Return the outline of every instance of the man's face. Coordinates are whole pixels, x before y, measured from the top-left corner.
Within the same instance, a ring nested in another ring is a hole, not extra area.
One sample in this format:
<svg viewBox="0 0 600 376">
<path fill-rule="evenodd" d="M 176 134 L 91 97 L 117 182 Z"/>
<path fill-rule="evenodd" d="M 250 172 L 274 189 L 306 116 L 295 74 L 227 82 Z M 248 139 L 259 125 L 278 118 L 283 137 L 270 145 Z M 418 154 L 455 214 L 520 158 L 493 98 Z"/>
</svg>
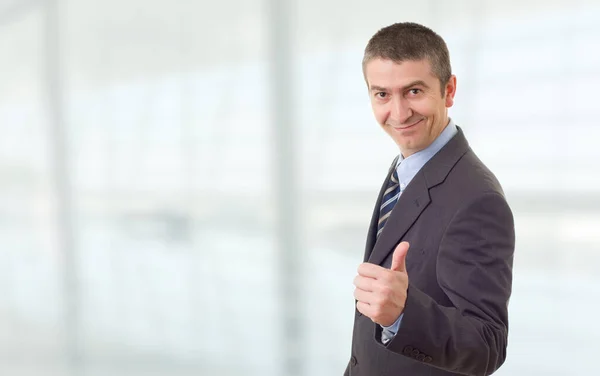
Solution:
<svg viewBox="0 0 600 376">
<path fill-rule="evenodd" d="M 410 61 L 405 61 L 399 64 L 387 59 L 375 58 L 368 62 L 365 67 L 365 76 L 367 81 L 372 108 L 376 119 L 385 131 L 389 134 L 399 147 L 405 158 L 428 147 L 444 129 L 448 122 L 447 109 L 453 105 L 453 100 L 456 88 L 456 79 L 454 75 L 445 86 L 443 96 L 440 86 L 440 81 L 433 73 L 428 60 Z"/>
</svg>

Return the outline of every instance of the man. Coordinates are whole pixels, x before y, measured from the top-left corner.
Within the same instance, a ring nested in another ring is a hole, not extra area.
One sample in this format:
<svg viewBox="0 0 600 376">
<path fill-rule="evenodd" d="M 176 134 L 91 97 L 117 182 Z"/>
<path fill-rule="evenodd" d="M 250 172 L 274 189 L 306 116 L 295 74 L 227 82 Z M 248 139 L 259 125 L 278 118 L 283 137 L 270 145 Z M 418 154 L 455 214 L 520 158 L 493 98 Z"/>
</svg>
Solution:
<svg viewBox="0 0 600 376">
<path fill-rule="evenodd" d="M 448 116 L 447 109 L 453 105 L 456 88 L 456 77 L 452 75 L 447 46 L 441 37 L 428 28 L 414 23 L 398 23 L 382 29 L 373 36 L 365 49 L 363 69 L 375 119 L 399 147 L 400 154 L 393 162 L 379 194 L 369 229 L 364 260 L 354 281 L 356 306 L 351 356 L 345 375 L 358 376 L 401 375 L 490 375 L 502 365 L 506 357 L 508 322 L 507 306 L 511 292 L 513 255 L 515 239 L 513 216 L 497 180 L 470 148 L 463 132 Z"/>
</svg>

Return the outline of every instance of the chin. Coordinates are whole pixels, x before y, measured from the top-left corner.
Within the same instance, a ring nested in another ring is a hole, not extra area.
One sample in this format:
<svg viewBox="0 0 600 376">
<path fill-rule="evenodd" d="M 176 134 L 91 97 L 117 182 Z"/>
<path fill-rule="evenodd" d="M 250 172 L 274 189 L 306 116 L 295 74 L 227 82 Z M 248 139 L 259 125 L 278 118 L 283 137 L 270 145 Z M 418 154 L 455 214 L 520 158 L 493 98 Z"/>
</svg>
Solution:
<svg viewBox="0 0 600 376">
<path fill-rule="evenodd" d="M 408 140 L 403 140 L 399 143 L 400 147 L 404 150 L 413 150 L 419 143 L 420 142 L 415 142 L 415 140 L 410 139 Z"/>
<path fill-rule="evenodd" d="M 426 148 L 426 146 L 422 147 L 423 143 L 421 142 L 405 142 L 398 144 L 399 145 L 401 150 L 402 150 L 403 155 L 407 153 L 410 155 L 422 150 Z"/>
</svg>

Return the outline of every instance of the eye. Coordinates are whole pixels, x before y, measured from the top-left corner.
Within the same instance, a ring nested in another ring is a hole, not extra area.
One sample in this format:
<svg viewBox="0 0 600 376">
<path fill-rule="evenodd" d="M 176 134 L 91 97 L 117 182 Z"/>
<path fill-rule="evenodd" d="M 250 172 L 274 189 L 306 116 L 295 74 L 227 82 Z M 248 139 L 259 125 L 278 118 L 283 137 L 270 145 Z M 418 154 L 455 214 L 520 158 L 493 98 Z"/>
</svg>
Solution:
<svg viewBox="0 0 600 376">
<path fill-rule="evenodd" d="M 385 92 L 378 92 L 374 95 L 377 97 L 383 99 L 387 97 L 387 93 Z"/>
<path fill-rule="evenodd" d="M 422 92 L 421 89 L 415 88 L 412 89 L 410 89 L 409 92 L 411 95 L 417 95 Z"/>
</svg>

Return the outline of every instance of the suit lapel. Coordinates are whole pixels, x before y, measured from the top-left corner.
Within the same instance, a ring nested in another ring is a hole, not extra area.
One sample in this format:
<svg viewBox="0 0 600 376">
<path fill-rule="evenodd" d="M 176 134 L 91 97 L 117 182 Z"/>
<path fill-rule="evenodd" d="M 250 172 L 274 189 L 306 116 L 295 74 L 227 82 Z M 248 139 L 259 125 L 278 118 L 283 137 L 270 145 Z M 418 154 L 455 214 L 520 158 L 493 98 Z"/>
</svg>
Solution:
<svg viewBox="0 0 600 376">
<path fill-rule="evenodd" d="M 442 183 L 450 172 L 452 168 L 469 149 L 469 145 L 460 127 L 458 127 L 458 133 L 435 155 L 423 167 L 414 177 L 400 197 L 386 223 L 381 235 L 376 240 L 376 232 L 381 198 L 391 174 L 390 170 L 378 198 L 371 222 L 365 255 L 366 261 L 380 266 L 386 258 L 395 248 L 431 201 L 429 189 Z"/>
<path fill-rule="evenodd" d="M 384 228 L 376 242 L 369 258 L 368 262 L 379 265 L 384 261 L 388 254 L 392 251 L 430 202 L 429 192 L 422 172 L 418 172 L 400 197 L 386 223 Z"/>
</svg>

